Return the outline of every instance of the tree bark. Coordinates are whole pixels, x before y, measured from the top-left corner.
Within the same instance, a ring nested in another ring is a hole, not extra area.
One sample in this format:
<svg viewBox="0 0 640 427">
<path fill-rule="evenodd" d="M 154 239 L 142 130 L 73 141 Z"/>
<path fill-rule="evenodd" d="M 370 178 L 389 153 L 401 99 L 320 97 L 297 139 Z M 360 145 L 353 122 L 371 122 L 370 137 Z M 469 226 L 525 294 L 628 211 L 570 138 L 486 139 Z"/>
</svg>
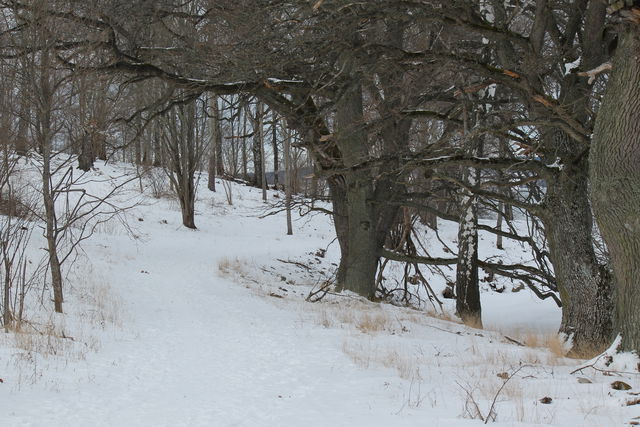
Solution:
<svg viewBox="0 0 640 427">
<path fill-rule="evenodd" d="M 184 187 L 180 189 L 180 195 L 179 200 L 181 209 L 183 225 L 188 228 L 193 229 L 197 228 L 195 224 L 195 189 L 193 179 L 188 178 L 181 183 Z"/>
<path fill-rule="evenodd" d="M 271 127 L 272 133 L 273 159 L 274 165 L 274 189 L 278 190 L 279 184 L 279 152 L 277 140 L 277 116 L 275 110 L 272 109 L 272 129 Z"/>
<path fill-rule="evenodd" d="M 221 124 L 221 116 L 216 97 L 216 100 L 213 104 L 214 111 L 213 112 L 216 118 L 217 127 L 216 138 L 215 150 L 216 172 L 217 176 L 222 176 L 225 174 L 225 170 L 223 152 L 223 136 Z M 233 126 L 233 123 L 230 125 Z"/>
<path fill-rule="evenodd" d="M 287 231 L 287 235 L 292 235 L 293 233 L 291 210 L 292 199 L 291 182 L 290 148 L 291 135 L 290 130 L 287 129 L 284 141 L 284 152 L 285 182 L 285 195 L 286 213 Z M 275 112 L 274 115 L 275 118 Z"/>
<path fill-rule="evenodd" d="M 29 116 L 31 112 L 28 100 L 29 100 L 29 95 L 26 80 L 25 78 L 20 84 L 20 91 L 19 114 L 17 128 L 17 133 L 15 143 L 15 148 L 17 156 L 26 156 L 30 148 L 28 138 Z M 26 61 L 23 57 L 20 61 L 21 72 L 26 75 L 27 66 L 26 65 Z"/>
<path fill-rule="evenodd" d="M 541 154 L 547 164 L 559 162 L 563 166 L 554 176 L 547 179 L 546 195 L 539 211 L 544 227 L 557 284 L 563 305 L 560 331 L 573 338 L 573 350 L 576 355 L 585 355 L 603 350 L 609 343 L 612 323 L 612 310 L 610 292 L 613 283 L 611 274 L 599 263 L 594 250 L 594 230 L 588 191 L 589 161 L 585 144 L 572 137 L 562 128 L 550 126 L 541 128 Z M 605 55 L 602 29 L 605 23 L 605 3 L 597 1 L 588 1 L 583 8 L 574 8 L 570 13 L 581 25 L 581 36 L 577 38 L 581 51 L 581 66 L 589 69 L 604 62 Z M 559 82 L 560 86 L 558 101 L 576 122 L 587 128 L 589 127 L 591 106 L 587 81 L 573 73 L 566 73 Z M 549 4 L 537 3 L 536 23 L 529 37 L 535 49 L 536 61 L 544 61 L 545 33 L 553 13 Z M 536 120 L 551 121 L 552 117 L 547 109 L 535 103 L 531 107 L 531 114 Z M 544 91 L 540 75 L 535 72 L 527 78 L 538 91 Z"/>
<path fill-rule="evenodd" d="M 214 192 L 216 191 L 215 180 L 218 173 L 218 152 L 221 133 L 219 125 L 219 115 L 217 103 L 217 97 L 212 94 L 210 100 L 212 112 L 210 120 L 210 128 L 211 135 L 208 168 L 208 189 Z"/>
<path fill-rule="evenodd" d="M 461 213 L 458 236 L 458 259 L 456 271 L 456 313 L 466 325 L 478 328 L 482 328 L 481 306 L 478 277 L 478 223 L 477 198 L 465 190 L 462 198 Z M 469 176 L 475 178 L 476 172 L 473 168 L 468 172 Z M 475 185 L 472 178 L 470 184 Z"/>
<path fill-rule="evenodd" d="M 615 279 L 614 304 L 614 332 L 622 334 L 622 350 L 640 352 L 640 25 L 628 22 L 619 34 L 619 41 L 605 95 L 596 120 L 591 151 L 592 200 L 597 221 L 609 251 Z"/>
<path fill-rule="evenodd" d="M 504 203 L 500 202 L 498 206 L 498 212 L 496 224 L 496 229 L 502 232 L 503 215 L 506 216 L 507 207 Z M 496 239 L 496 248 L 503 251 L 503 237 L 501 234 L 497 234 Z"/>
<path fill-rule="evenodd" d="M 346 263 L 347 267 L 344 277 L 345 288 L 370 299 L 374 298 L 376 290 L 375 276 L 377 271 L 380 250 L 383 245 L 378 242 L 376 225 L 377 221 L 376 214 L 373 204 L 373 187 L 370 176 L 366 173 L 354 173 L 346 176 L 347 191 L 348 239 L 349 250 L 346 255 Z"/>
<path fill-rule="evenodd" d="M 344 195 L 347 203 L 341 207 L 346 217 L 346 228 L 344 222 L 340 231 L 347 231 L 347 236 L 343 238 L 341 249 L 346 245 L 346 251 L 341 254 L 341 270 L 338 275 L 340 288 L 352 291 L 369 299 L 374 298 L 376 289 L 375 278 L 381 246 L 377 240 L 377 217 L 374 205 L 374 189 L 372 180 L 367 170 L 357 170 L 344 176 Z M 336 142 L 342 154 L 346 166 L 358 164 L 367 158 L 367 135 L 362 126 L 364 121 L 363 114 L 362 88 L 360 84 L 351 84 L 336 105 Z"/>
<path fill-rule="evenodd" d="M 587 157 L 583 157 L 565 166 L 555 178 L 548 181 L 545 203 L 546 208 L 542 218 L 563 306 L 561 332 L 573 337 L 574 349 L 577 354 L 597 352 L 608 345 L 611 333 L 611 295 L 612 279 L 606 268 L 598 263 L 593 244 L 593 222 L 588 196 L 588 170 Z M 578 151 L 574 141 L 561 131 L 556 131 L 554 138 L 564 139 L 554 144 Z"/>
<path fill-rule="evenodd" d="M 83 171 L 86 172 L 90 171 L 94 166 L 95 158 L 93 147 L 92 135 L 86 131 L 82 131 L 82 135 L 80 137 L 80 143 L 78 159 L 78 168 Z"/>
<path fill-rule="evenodd" d="M 251 114 L 252 128 L 253 132 L 251 149 L 253 157 L 253 164 L 254 174 L 252 182 L 255 187 L 260 188 L 262 187 L 262 181 L 261 179 L 263 174 L 262 169 L 262 156 L 261 158 L 262 151 L 261 147 L 263 143 L 261 139 L 262 133 L 260 130 L 260 115 L 256 106 L 255 117 Z"/>
<path fill-rule="evenodd" d="M 47 249 L 49 260 L 49 266 L 51 274 L 54 297 L 54 308 L 57 313 L 62 313 L 63 295 L 63 281 L 61 269 L 61 263 L 58 256 L 56 224 L 57 220 L 55 209 L 55 196 L 52 190 L 51 163 L 50 120 L 48 116 L 51 112 L 43 112 L 43 117 L 41 117 L 41 150 L 43 158 L 42 175 L 42 182 L 43 198 L 45 213 L 45 235 L 47 242 Z M 43 108 L 47 108 L 46 104 Z"/>
<path fill-rule="evenodd" d="M 340 291 L 344 289 L 347 267 L 347 263 L 349 248 L 348 242 L 349 228 L 347 206 L 347 198 L 344 177 L 340 176 L 332 176 L 327 181 L 332 202 L 332 217 L 337 238 L 340 248 L 341 255 L 336 275 L 337 290 Z"/>
<path fill-rule="evenodd" d="M 241 137 L 242 145 L 241 149 L 242 165 L 242 177 L 245 181 L 249 181 L 248 168 L 248 159 L 246 135 L 247 135 L 247 107 L 245 106 L 243 110 L 242 119 L 242 139 Z"/>
<path fill-rule="evenodd" d="M 50 78 L 50 51 L 43 49 L 41 56 L 39 83 L 37 89 L 39 100 L 37 115 L 37 136 L 38 144 L 43 161 L 41 175 L 43 200 L 45 215 L 45 237 L 47 241 L 47 249 L 54 296 L 54 308 L 57 313 L 63 313 L 63 280 L 60 260 L 58 256 L 57 237 L 57 218 L 55 208 L 55 197 L 51 173 L 52 143 L 53 134 L 52 127 L 52 116 L 54 92 Z"/>
<path fill-rule="evenodd" d="M 260 135 L 260 144 L 259 148 L 260 156 L 260 186 L 262 190 L 262 198 L 265 203 L 267 200 L 267 195 L 266 168 L 266 164 L 264 144 L 264 105 L 262 101 L 259 101 L 257 110 L 258 112 L 258 131 Z"/>
<path fill-rule="evenodd" d="M 182 217 L 184 226 L 191 229 L 196 229 L 195 220 L 195 201 L 196 195 L 195 174 L 200 164 L 204 149 L 204 144 L 201 136 L 195 134 L 196 120 L 195 102 L 178 107 L 165 117 L 163 140 L 166 153 L 171 167 L 167 172 L 168 177 L 177 196 L 180 204 Z"/>
</svg>

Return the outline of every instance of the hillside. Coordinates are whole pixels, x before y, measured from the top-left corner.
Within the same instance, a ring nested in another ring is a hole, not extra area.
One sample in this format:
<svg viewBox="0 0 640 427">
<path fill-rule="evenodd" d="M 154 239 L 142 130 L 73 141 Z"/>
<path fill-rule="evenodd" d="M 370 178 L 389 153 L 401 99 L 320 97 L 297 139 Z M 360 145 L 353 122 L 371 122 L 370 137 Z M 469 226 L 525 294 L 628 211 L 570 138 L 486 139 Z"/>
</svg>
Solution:
<svg viewBox="0 0 640 427">
<path fill-rule="evenodd" d="M 233 205 L 228 204 L 221 186 L 212 194 L 200 180 L 195 231 L 182 227 L 179 207 L 171 197 L 154 198 L 147 179 L 130 181 L 117 203 L 134 204 L 122 222 L 114 219 L 98 227 L 95 234 L 82 244 L 82 251 L 68 273 L 66 302 L 69 312 L 63 315 L 50 314 L 48 301 L 27 316 L 30 321 L 20 333 L 8 332 L 0 340 L 0 409 L 3 426 L 440 426 L 481 425 L 483 420 L 506 426 L 620 426 L 640 416 L 640 405 L 626 405 L 639 397 L 640 377 L 633 371 L 639 360 L 630 354 L 617 354 L 607 366 L 603 357 L 592 366 L 573 372 L 590 362 L 564 358 L 562 345 L 555 335 L 561 313 L 551 300 L 541 302 L 528 291 L 495 293 L 486 288 L 482 296 L 485 331 L 467 328 L 456 321 L 448 299 L 443 314 L 424 304 L 421 310 L 367 301 L 350 294 L 328 295 L 317 303 L 305 301 L 310 292 L 331 276 L 339 253 L 330 219 L 324 215 L 294 216 L 294 236 L 287 236 L 284 213 L 266 216 L 260 190 L 232 183 Z M 127 165 L 99 163 L 87 185 L 94 191 L 108 191 L 114 179 L 133 173 Z M 440 228 L 445 239 L 454 239 L 458 229 L 443 221 Z M 628 391 L 611 389 L 613 381 L 623 381 L 633 388 Z M 41 241 L 31 247 L 34 257 L 41 255 Z M 520 252 L 513 246 L 506 253 L 517 259 Z M 433 277 L 433 284 L 439 292 L 445 284 Z M 275 202 L 282 196 L 269 190 L 269 199 Z M 486 237 L 485 254 L 493 244 Z M 32 179 L 27 169 L 23 179 Z"/>
</svg>

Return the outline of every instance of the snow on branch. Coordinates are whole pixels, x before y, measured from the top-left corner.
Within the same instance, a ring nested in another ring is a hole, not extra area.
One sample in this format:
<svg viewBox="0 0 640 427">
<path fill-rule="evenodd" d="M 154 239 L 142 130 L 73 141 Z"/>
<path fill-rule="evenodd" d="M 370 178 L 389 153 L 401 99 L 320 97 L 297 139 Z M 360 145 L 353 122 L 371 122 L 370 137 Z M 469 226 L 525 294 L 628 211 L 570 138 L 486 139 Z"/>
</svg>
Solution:
<svg viewBox="0 0 640 427">
<path fill-rule="evenodd" d="M 583 72 L 578 72 L 578 76 L 589 77 L 588 84 L 593 84 L 598 75 L 604 72 L 612 69 L 612 62 L 608 61 L 590 70 Z"/>
</svg>

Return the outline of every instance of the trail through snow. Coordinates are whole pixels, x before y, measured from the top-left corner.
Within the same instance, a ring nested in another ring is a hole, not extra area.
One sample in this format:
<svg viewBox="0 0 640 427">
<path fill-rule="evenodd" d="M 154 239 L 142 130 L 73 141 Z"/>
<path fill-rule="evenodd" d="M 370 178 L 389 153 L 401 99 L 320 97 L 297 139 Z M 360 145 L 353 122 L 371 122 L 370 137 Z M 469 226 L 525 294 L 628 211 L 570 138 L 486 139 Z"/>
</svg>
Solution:
<svg viewBox="0 0 640 427">
<path fill-rule="evenodd" d="M 231 269 L 256 271 L 281 259 L 292 258 L 327 246 L 332 239 L 331 226 L 324 218 L 297 221 L 295 236 L 286 236 L 282 215 L 256 219 L 263 207 L 255 190 L 236 186 L 236 207 L 224 207 L 222 195 L 211 195 L 201 190 L 196 232 L 182 228 L 175 204 L 164 200 L 136 208 L 131 217 L 136 240 L 115 229 L 99 233 L 84 246 L 95 277 L 72 281 L 76 294 L 92 281 L 104 281 L 117 304 L 121 326 L 81 325 L 82 319 L 67 315 L 65 322 L 69 332 L 90 329 L 100 344 L 77 359 L 67 354 L 45 357 L 11 348 L 6 337 L 0 346 L 0 378 L 0 426 L 455 426 L 478 425 L 480 420 L 465 419 L 465 394 L 456 383 L 468 384 L 476 390 L 481 410 L 485 411 L 501 381 L 495 374 L 533 361 L 535 368 L 514 382 L 514 390 L 500 402 L 498 425 L 616 425 L 634 414 L 620 411 L 619 400 L 606 401 L 607 379 L 595 380 L 593 385 L 577 384 L 572 376 L 556 380 L 555 371 L 569 372 L 567 361 L 555 366 L 544 364 L 548 354 L 543 350 L 522 349 L 501 341 L 501 334 L 472 330 L 406 310 L 375 305 L 366 312 L 387 314 L 394 329 L 383 333 L 363 333 L 336 320 L 328 327 L 317 320 L 319 311 L 333 309 L 333 303 L 320 308 L 302 301 L 303 287 L 294 298 L 271 298 L 268 291 L 286 283 L 290 297 L 297 287 L 279 279 L 296 279 L 294 271 L 280 264 L 272 275 L 264 274 L 257 283 L 238 281 L 221 271 L 220 265 L 232 264 Z M 542 304 L 535 315 L 546 329 L 557 325 L 557 309 Z M 558 406 L 536 404 L 536 399 L 548 393 L 558 397 Z M 579 402 L 570 398 L 588 389 L 596 395 Z M 529 296 L 512 294 L 512 300 L 530 304 Z M 360 347 L 363 361 L 345 351 Z M 384 354 L 395 354 L 398 360 L 386 360 Z M 517 317 L 519 311 L 516 305 L 508 312 Z M 500 316 L 494 316 L 490 322 L 500 324 Z M 398 377 L 406 362 L 405 377 Z"/>
<path fill-rule="evenodd" d="M 45 375 L 56 377 L 48 385 L 29 387 L 30 399 L 2 399 L 0 406 L 5 416 L 0 425 L 31 426 L 198 426 L 235 425 L 353 425 L 365 422 L 370 425 L 388 425 L 399 421 L 398 416 L 389 412 L 382 381 L 370 372 L 357 370 L 336 342 L 336 333 L 308 323 L 303 314 L 287 312 L 254 294 L 248 289 L 220 276 L 218 266 L 221 261 L 238 258 L 256 260 L 293 252 L 300 248 L 259 243 L 284 239 L 281 225 L 267 219 L 258 227 L 251 225 L 261 206 L 257 203 L 237 217 L 220 219 L 214 214 L 202 214 L 197 232 L 183 229 L 175 212 L 163 212 L 159 206 L 143 211 L 144 219 L 137 227 L 142 234 L 135 245 L 127 236 L 97 236 L 87 247 L 95 268 L 107 277 L 114 291 L 119 293 L 124 319 L 122 329 L 95 354 L 88 354 L 86 361 L 74 361 L 65 367 L 57 366 Z M 168 215 L 174 218 L 167 226 L 159 219 Z M 302 242 L 299 246 L 316 247 Z"/>
</svg>

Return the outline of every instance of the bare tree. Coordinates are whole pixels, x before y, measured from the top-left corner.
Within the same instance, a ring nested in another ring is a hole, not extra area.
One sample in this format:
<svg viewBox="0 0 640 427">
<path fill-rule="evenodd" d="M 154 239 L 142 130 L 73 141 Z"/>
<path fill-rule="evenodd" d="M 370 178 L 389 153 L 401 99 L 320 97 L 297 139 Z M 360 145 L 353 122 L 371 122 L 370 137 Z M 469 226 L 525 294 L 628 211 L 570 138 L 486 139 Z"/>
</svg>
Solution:
<svg viewBox="0 0 640 427">
<path fill-rule="evenodd" d="M 605 4 L 600 0 L 517 2 L 462 0 L 447 2 L 334 2 L 248 1 L 216 0 L 208 13 L 197 0 L 178 5 L 155 3 L 144 8 L 137 2 L 119 8 L 107 1 L 85 16 L 74 10 L 65 14 L 47 13 L 53 19 L 73 23 L 88 35 L 103 31 L 107 40 L 93 44 L 96 62 L 83 65 L 76 42 L 55 44 L 57 59 L 74 71 L 95 71 L 126 74 L 136 80 L 158 79 L 181 89 L 170 94 L 162 93 L 156 102 L 168 111 L 169 106 L 210 91 L 220 95 L 253 95 L 284 117 L 301 136 L 304 145 L 331 189 L 334 221 L 342 254 L 338 275 L 339 286 L 373 299 L 376 293 L 376 273 L 380 258 L 406 255 L 390 253 L 384 245 L 406 199 L 408 177 L 417 171 L 436 170 L 441 175 L 458 166 L 502 173 L 501 182 L 489 189 L 449 176 L 449 180 L 476 196 L 485 205 L 501 203 L 526 211 L 544 225 L 544 235 L 555 276 L 540 268 L 534 274 L 558 289 L 563 305 L 562 332 L 573 336 L 578 350 L 602 347 L 611 334 L 611 274 L 594 252 L 594 232 L 588 193 L 589 139 L 602 80 L 590 87 L 584 77 L 567 69 L 576 64 L 587 71 L 607 60 L 609 36 L 602 29 L 605 23 Z M 490 103 L 494 110 L 484 112 L 493 118 L 470 131 L 466 142 L 488 135 L 508 141 L 509 148 L 485 158 L 471 155 L 453 142 L 462 129 L 461 108 L 466 95 L 492 89 L 497 87 L 502 93 L 493 100 L 475 98 L 471 110 Z M 416 122 L 438 123 L 437 141 L 417 147 L 411 145 L 411 131 Z M 529 277 L 530 267 L 521 265 L 504 266 L 479 260 L 480 267 L 508 277 Z M 526 195 L 496 190 L 496 186 L 533 189 L 532 181 L 544 181 L 545 187 Z M 166 27 L 150 46 L 139 34 L 147 26 Z M 538 244 L 532 237 L 494 229 L 498 235 Z M 265 171 L 258 154 L 253 155 L 256 183 Z M 456 74 L 464 76 L 465 86 L 449 90 Z M 206 44 L 197 29 L 208 24 Z M 232 139 L 241 132 L 233 127 L 234 115 L 230 115 Z M 240 150 L 232 143 L 234 166 Z M 526 154 L 516 155 L 517 146 L 526 147 Z M 451 259 L 422 261 L 452 263 Z M 262 5 L 265 13 L 254 13 Z"/>
<path fill-rule="evenodd" d="M 218 99 L 215 95 L 211 95 L 209 103 L 209 106 L 211 110 L 209 124 L 210 140 L 209 151 L 208 174 L 208 188 L 212 191 L 216 191 L 216 176 L 225 172 L 221 169 L 219 169 L 219 158 L 221 161 L 222 153 L 222 134 L 220 126 L 220 117 L 218 103 Z"/>
<path fill-rule="evenodd" d="M 178 197 L 182 214 L 183 225 L 188 228 L 195 229 L 195 202 L 197 185 L 196 174 L 201 163 L 202 158 L 208 145 L 205 141 L 205 135 L 200 131 L 198 125 L 204 121 L 202 117 L 198 117 L 195 101 L 185 105 L 178 105 L 160 118 L 162 125 L 160 129 L 160 135 L 168 161 L 168 176 Z"/>
<path fill-rule="evenodd" d="M 287 231 L 287 235 L 292 235 L 293 233 L 291 210 L 292 200 L 292 181 L 291 158 L 290 153 L 291 137 L 291 133 L 289 129 L 285 130 L 284 147 L 285 184 L 285 193 L 286 213 Z"/>
</svg>

